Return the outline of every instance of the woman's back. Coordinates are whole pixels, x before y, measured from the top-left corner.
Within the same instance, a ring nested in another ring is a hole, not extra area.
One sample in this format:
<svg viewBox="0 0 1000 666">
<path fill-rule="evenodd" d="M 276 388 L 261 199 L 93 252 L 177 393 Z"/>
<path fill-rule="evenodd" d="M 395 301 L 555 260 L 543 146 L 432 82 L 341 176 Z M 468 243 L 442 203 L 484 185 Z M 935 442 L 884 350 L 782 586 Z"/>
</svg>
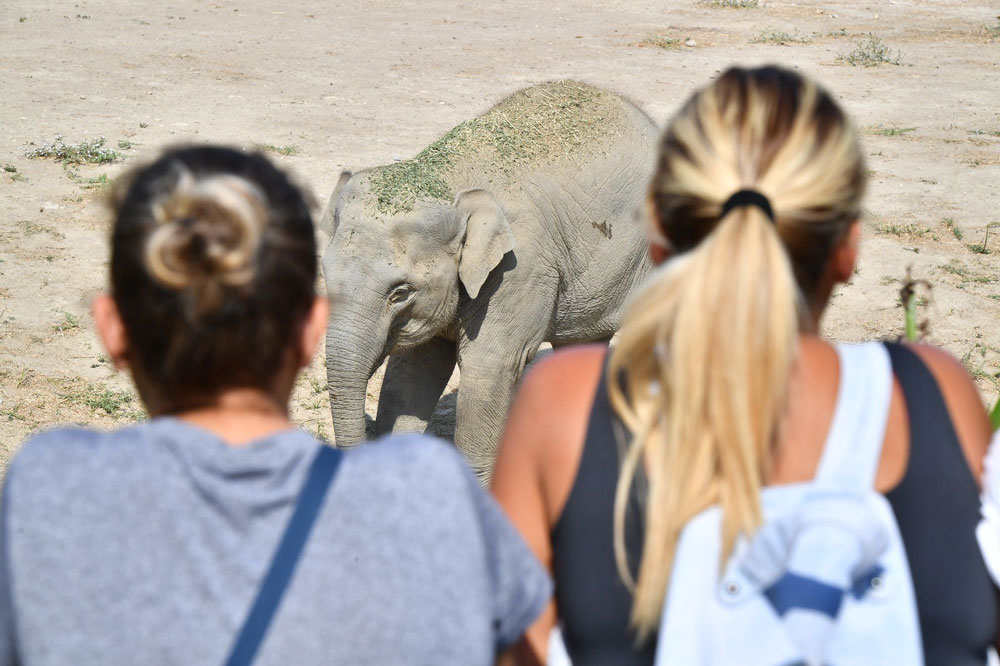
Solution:
<svg viewBox="0 0 1000 666">
<path fill-rule="evenodd" d="M 4 500 L 3 541 L 6 547 L 0 583 L 0 644 L 18 652 L 18 664 L 222 663 L 245 617 L 292 510 L 308 469 L 321 444 L 302 431 L 285 430 L 239 447 L 230 447 L 210 432 L 175 419 L 163 418 L 113 433 L 64 428 L 29 440 L 9 471 Z M 548 579 L 451 447 L 409 435 L 346 453 L 256 663 L 492 664 L 495 646 L 512 643 L 548 597 Z M 7 653 L 0 663 L 14 663 Z"/>
<path fill-rule="evenodd" d="M 997 601 L 977 548 L 973 532 L 978 516 L 977 485 L 933 379 L 917 356 L 900 346 L 890 348 L 897 380 L 885 439 L 879 477 L 892 480 L 881 484 L 898 522 L 910 564 L 928 664 L 983 664 L 986 648 L 994 642 L 998 620 Z M 552 531 L 552 565 L 564 635 L 575 664 L 621 663 L 653 664 L 653 642 L 636 651 L 635 636 L 628 628 L 631 595 L 616 572 L 612 535 L 614 495 L 620 468 L 620 444 L 624 432 L 607 399 L 606 376 L 603 372 L 591 406 L 586 437 L 568 496 Z M 784 447 L 774 463 L 778 469 L 807 471 L 787 475 L 773 484 L 809 481 L 828 441 L 833 420 L 843 419 L 848 403 L 866 400 L 865 392 L 844 396 L 836 373 L 826 381 L 814 376 L 794 402 L 797 410 L 789 414 L 789 423 L 808 417 L 817 421 L 806 440 L 791 446 L 795 433 L 786 434 Z M 631 555 L 641 552 L 645 525 L 640 478 L 631 490 L 624 529 L 627 549 Z M 904 469 L 897 475 L 894 468 L 901 462 Z M 817 366 L 826 365 L 821 353 Z"/>
</svg>

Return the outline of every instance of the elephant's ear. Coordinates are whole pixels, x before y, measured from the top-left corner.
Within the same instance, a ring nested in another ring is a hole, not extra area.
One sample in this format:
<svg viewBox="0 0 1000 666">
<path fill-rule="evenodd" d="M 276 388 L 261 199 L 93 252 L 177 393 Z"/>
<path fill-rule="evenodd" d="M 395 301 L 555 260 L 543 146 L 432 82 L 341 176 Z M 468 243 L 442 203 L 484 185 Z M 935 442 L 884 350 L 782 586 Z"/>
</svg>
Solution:
<svg viewBox="0 0 1000 666">
<path fill-rule="evenodd" d="M 459 269 L 459 277 L 470 298 L 476 298 L 489 273 L 498 265 L 505 254 L 514 249 L 514 236 L 503 210 L 491 194 L 484 189 L 468 189 L 457 194 L 454 204 L 462 220 L 465 233 Z"/>
<path fill-rule="evenodd" d="M 343 170 L 340 174 L 336 185 L 332 193 L 327 206 L 318 222 L 318 228 L 325 233 L 328 239 L 332 238 L 336 228 L 335 209 L 342 189 L 352 176 L 351 171 Z"/>
</svg>

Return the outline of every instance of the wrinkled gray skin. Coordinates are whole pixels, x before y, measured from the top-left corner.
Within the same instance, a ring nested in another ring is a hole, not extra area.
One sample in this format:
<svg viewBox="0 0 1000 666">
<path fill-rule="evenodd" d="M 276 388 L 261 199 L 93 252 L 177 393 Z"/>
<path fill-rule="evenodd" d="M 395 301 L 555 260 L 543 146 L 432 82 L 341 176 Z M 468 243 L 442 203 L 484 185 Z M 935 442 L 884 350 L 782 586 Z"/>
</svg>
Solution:
<svg viewBox="0 0 1000 666">
<path fill-rule="evenodd" d="M 489 479 L 502 427 L 519 375 L 544 341 L 559 345 L 609 339 L 617 329 L 626 297 L 650 270 L 645 229 L 637 214 L 652 167 L 657 130 L 647 115 L 622 99 L 619 126 L 560 160 L 522 167 L 507 175 L 471 160 L 448 175 L 455 201 L 417 200 L 412 211 L 382 214 L 370 203 L 371 171 L 342 174 L 320 225 L 332 237 L 322 261 L 332 312 L 327 337 L 328 382 L 337 445 L 349 445 L 365 440 L 364 408 L 368 380 L 388 354 L 389 360 L 380 394 L 375 431 L 424 431 L 457 361 L 460 370 L 455 443 L 484 482 Z"/>
</svg>

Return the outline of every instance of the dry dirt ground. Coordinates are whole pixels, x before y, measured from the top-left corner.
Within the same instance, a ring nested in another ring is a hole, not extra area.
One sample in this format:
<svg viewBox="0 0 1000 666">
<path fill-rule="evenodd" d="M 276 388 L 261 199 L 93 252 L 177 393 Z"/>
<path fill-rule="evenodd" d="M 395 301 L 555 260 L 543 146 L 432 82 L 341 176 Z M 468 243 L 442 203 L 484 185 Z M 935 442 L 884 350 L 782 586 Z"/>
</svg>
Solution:
<svg viewBox="0 0 1000 666">
<path fill-rule="evenodd" d="M 64 421 L 111 426 L 143 415 L 126 379 L 114 373 L 98 346 L 88 313 L 89 301 L 106 281 L 108 224 L 101 197 L 105 180 L 173 143 L 208 141 L 267 148 L 324 202 L 342 168 L 357 169 L 410 156 L 457 123 L 482 112 L 512 90 L 547 79 L 572 77 L 622 92 L 662 123 L 693 90 L 730 64 L 783 63 L 821 80 L 853 115 L 861 129 L 872 175 L 864 220 L 865 246 L 855 280 L 836 295 L 824 331 L 836 341 L 899 336 L 903 323 L 896 295 L 907 269 L 934 285 L 922 314 L 930 319 L 929 338 L 963 359 L 978 381 L 984 400 L 996 399 L 1000 368 L 1000 22 L 996 3 L 971 1 L 797 2 L 740 0 L 653 2 L 613 0 L 538 3 L 534 0 L 291 3 L 284 0 L 134 2 L 6 0 L 0 5 L 0 68 L 3 84 L 0 132 L 0 468 L 27 434 Z M 332 436 L 322 357 L 304 374 L 294 395 L 293 419 L 316 434 Z M 105 146 L 122 154 L 111 164 L 68 165 L 27 155 L 61 135 L 69 145 L 105 137 Z M 888 48 L 879 66 L 852 65 L 850 56 L 877 56 L 870 35 Z M 379 376 L 370 385 L 370 397 L 377 395 Z M 439 417 L 447 430 L 448 408 Z"/>
</svg>

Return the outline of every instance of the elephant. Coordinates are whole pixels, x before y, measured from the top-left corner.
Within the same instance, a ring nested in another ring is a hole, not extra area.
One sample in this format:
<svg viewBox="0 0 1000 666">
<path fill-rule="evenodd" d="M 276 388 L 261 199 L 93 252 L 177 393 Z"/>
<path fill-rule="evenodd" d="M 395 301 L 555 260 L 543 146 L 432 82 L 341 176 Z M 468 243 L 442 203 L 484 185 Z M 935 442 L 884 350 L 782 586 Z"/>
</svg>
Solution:
<svg viewBox="0 0 1000 666">
<path fill-rule="evenodd" d="M 413 158 L 355 173 L 342 173 L 318 225 L 330 239 L 321 259 L 332 311 L 326 339 L 328 382 L 336 445 L 352 445 L 365 439 L 365 401 L 368 380 L 389 356 L 376 414 L 376 433 L 425 429 L 457 363 L 460 371 L 454 442 L 484 483 L 490 478 L 495 451 L 518 378 L 544 341 L 557 346 L 589 341 L 607 341 L 617 331 L 626 297 L 650 270 L 645 228 L 637 213 L 653 164 L 658 129 L 644 112 L 616 93 L 574 81 L 554 81 L 519 90 L 482 115 L 458 125 Z"/>
</svg>

